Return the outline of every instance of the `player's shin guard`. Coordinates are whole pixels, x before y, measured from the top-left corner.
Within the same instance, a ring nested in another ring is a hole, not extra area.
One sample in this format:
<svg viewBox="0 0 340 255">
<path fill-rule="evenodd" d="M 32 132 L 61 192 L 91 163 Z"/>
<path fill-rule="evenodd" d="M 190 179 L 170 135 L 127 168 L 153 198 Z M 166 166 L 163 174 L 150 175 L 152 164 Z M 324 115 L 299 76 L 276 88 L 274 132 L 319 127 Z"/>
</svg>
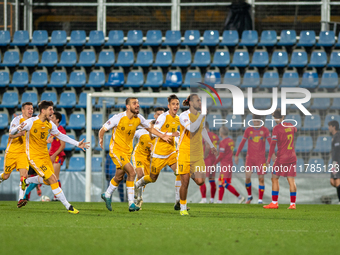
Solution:
<svg viewBox="0 0 340 255">
<path fill-rule="evenodd" d="M 290 202 L 291 205 L 296 203 L 296 192 L 290 192 L 290 201 L 291 203 Z"/>
<path fill-rule="evenodd" d="M 251 182 L 249 183 L 245 183 L 246 188 L 248 195 L 248 197 L 252 196 L 251 186 Z"/>
<path fill-rule="evenodd" d="M 109 186 L 106 191 L 105 194 L 105 196 L 106 198 L 110 198 L 112 194 L 118 187 L 119 183 L 116 183 L 113 177 L 110 182 Z"/>
<path fill-rule="evenodd" d="M 176 176 L 175 185 L 175 200 L 176 202 L 180 200 L 180 196 L 179 191 L 180 191 L 181 183 L 180 175 L 178 175 Z"/>
<path fill-rule="evenodd" d="M 218 200 L 221 201 L 222 201 L 224 193 L 224 189 L 223 185 L 219 185 L 219 193 Z"/>
<path fill-rule="evenodd" d="M 209 180 L 211 191 L 211 199 L 214 199 L 215 197 L 216 189 L 216 185 L 215 180 Z"/>
<path fill-rule="evenodd" d="M 53 193 L 54 193 L 54 194 L 62 203 L 66 208 L 68 211 L 71 205 L 67 200 L 62 190 L 59 186 L 58 182 L 55 183 L 50 185 Z"/>
<path fill-rule="evenodd" d="M 224 188 L 228 189 L 228 191 L 235 195 L 237 197 L 241 196 L 240 195 L 236 190 L 231 184 L 227 183 L 226 187 Z"/>
<path fill-rule="evenodd" d="M 132 181 L 126 181 L 127 191 L 129 206 L 133 203 L 134 203 L 134 182 Z"/>
<path fill-rule="evenodd" d="M 275 204 L 279 203 L 278 202 L 279 191 L 272 191 L 272 202 Z"/>
<path fill-rule="evenodd" d="M 263 186 L 259 185 L 259 200 L 262 200 L 263 198 L 265 188 L 264 184 Z"/>
</svg>

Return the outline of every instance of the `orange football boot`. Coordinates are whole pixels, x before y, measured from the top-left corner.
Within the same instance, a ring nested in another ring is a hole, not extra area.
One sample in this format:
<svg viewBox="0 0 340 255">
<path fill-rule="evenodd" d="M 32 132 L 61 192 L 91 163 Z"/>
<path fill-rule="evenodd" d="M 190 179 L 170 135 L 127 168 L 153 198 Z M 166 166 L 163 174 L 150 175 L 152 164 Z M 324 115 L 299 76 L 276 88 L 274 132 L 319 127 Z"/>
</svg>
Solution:
<svg viewBox="0 0 340 255">
<path fill-rule="evenodd" d="M 278 207 L 278 203 L 275 204 L 271 202 L 271 203 L 265 206 L 262 207 L 265 209 L 278 209 L 279 205 Z"/>
</svg>

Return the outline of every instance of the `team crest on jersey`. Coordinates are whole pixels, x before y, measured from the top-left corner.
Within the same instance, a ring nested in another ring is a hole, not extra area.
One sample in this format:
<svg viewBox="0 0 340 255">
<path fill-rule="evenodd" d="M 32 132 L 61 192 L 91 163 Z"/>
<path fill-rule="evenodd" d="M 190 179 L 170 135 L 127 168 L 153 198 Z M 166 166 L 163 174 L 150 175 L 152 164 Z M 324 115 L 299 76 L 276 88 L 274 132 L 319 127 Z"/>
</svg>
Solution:
<svg viewBox="0 0 340 255">
<path fill-rule="evenodd" d="M 109 121 L 107 121 L 107 124 L 110 125 L 112 123 Z"/>
<path fill-rule="evenodd" d="M 189 119 L 184 119 L 184 122 L 187 122 L 188 120 Z"/>
<path fill-rule="evenodd" d="M 253 134 L 252 130 L 251 132 L 250 130 L 250 134 Z"/>
<path fill-rule="evenodd" d="M 144 145 L 144 142 L 141 142 L 141 145 Z"/>
<path fill-rule="evenodd" d="M 167 123 L 166 128 L 169 128 L 169 124 L 168 125 Z"/>
<path fill-rule="evenodd" d="M 263 133 L 263 131 L 260 131 L 261 136 Z"/>
<path fill-rule="evenodd" d="M 124 131 L 125 129 L 125 127 L 122 127 L 121 130 Z"/>
<path fill-rule="evenodd" d="M 37 133 L 38 132 L 37 129 L 34 129 L 34 133 Z"/>
</svg>

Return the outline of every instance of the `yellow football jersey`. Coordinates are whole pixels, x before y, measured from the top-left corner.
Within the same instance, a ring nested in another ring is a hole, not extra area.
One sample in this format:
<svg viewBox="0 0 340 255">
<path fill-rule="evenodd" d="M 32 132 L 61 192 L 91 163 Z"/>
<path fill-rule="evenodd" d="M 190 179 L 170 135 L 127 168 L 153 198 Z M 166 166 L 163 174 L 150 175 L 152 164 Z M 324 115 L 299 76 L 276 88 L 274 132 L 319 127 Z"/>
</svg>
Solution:
<svg viewBox="0 0 340 255">
<path fill-rule="evenodd" d="M 133 150 L 133 140 L 137 127 L 141 125 L 143 127 L 148 128 L 149 124 L 142 115 L 138 114 L 137 116 L 130 119 L 126 116 L 126 111 L 115 115 L 108 120 L 103 126 L 105 131 L 112 129 L 112 134 L 110 142 L 110 152 L 112 153 L 113 150 L 117 150 L 123 153 L 127 154 L 131 154 Z"/>
<path fill-rule="evenodd" d="M 144 129 L 140 129 L 136 131 L 135 136 L 138 140 L 138 142 L 136 146 L 135 147 L 135 151 L 133 152 L 141 156 L 145 156 L 145 157 L 149 158 L 151 153 L 151 148 L 153 147 L 155 139 L 151 139 L 150 135 L 148 131 Z"/>
<path fill-rule="evenodd" d="M 169 112 L 170 111 L 167 111 L 159 116 L 154 126 L 154 128 L 163 133 L 173 133 L 177 131 L 178 131 L 178 127 L 180 123 L 179 118 L 178 116 L 172 117 Z M 162 156 L 169 155 L 176 151 L 175 141 L 173 137 L 170 143 L 166 142 L 160 138 L 156 136 L 152 154 L 152 156 L 155 157 L 158 155 Z"/>
<path fill-rule="evenodd" d="M 6 154 L 9 153 L 14 153 L 16 154 L 25 153 L 25 137 L 26 135 L 15 138 L 9 138 L 8 141 L 6 150 Z M 9 132 L 15 127 L 19 125 L 23 122 L 25 121 L 25 120 L 21 114 L 13 119 L 10 125 L 10 129 Z"/>
</svg>

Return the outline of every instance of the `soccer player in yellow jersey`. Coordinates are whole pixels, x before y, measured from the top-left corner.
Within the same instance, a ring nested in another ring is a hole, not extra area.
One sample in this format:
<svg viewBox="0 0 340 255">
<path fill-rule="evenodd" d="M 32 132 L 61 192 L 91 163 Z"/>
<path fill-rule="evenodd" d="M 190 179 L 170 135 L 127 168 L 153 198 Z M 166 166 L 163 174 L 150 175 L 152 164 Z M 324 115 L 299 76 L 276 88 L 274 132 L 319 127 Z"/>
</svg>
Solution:
<svg viewBox="0 0 340 255">
<path fill-rule="evenodd" d="M 159 116 L 155 124 L 154 128 L 165 134 L 166 133 L 172 136 L 170 143 L 165 142 L 158 138 L 155 139 L 154 145 L 152 150 L 151 159 L 151 171 L 150 175 L 145 175 L 143 178 L 136 182 L 136 188 L 139 188 L 149 183 L 152 183 L 156 181 L 159 175 L 161 170 L 168 164 L 175 173 L 176 171 L 177 154 L 175 142 L 174 136 L 175 137 L 179 136 L 178 128 L 179 124 L 179 118 L 177 114 L 179 107 L 179 98 L 175 95 L 170 95 L 168 98 L 168 105 L 169 111 L 166 112 Z M 176 176 L 175 188 L 176 192 L 176 197 L 175 210 L 177 209 L 176 205 L 179 204 L 179 189 L 181 185 L 179 176 Z"/>
<path fill-rule="evenodd" d="M 25 132 L 21 132 L 15 135 L 13 135 L 10 133 L 12 129 L 18 126 L 23 122 L 28 119 L 32 117 L 33 111 L 33 104 L 30 102 L 26 102 L 22 104 L 22 114 L 14 118 L 10 124 L 9 137 L 5 153 L 4 168 L 4 172 L 0 174 L 0 183 L 5 180 L 7 180 L 10 176 L 12 171 L 15 169 L 20 172 L 20 177 L 27 177 L 27 173 L 29 168 L 29 164 L 27 158 L 25 150 Z M 24 193 L 20 187 L 19 192 L 19 201 L 23 197 Z"/>
<path fill-rule="evenodd" d="M 217 154 L 217 151 L 210 139 L 206 129 L 205 128 L 205 116 L 199 113 L 201 109 L 201 100 L 197 94 L 191 94 L 187 99 L 183 101 L 183 106 L 189 106 L 190 109 L 180 114 L 180 135 L 178 147 L 177 172 L 181 176 L 180 199 L 180 215 L 189 215 L 187 211 L 187 194 L 190 177 L 200 186 L 204 184 L 205 178 L 205 168 L 202 138 L 207 142 L 214 154 Z"/>
<path fill-rule="evenodd" d="M 133 166 L 135 167 L 137 176 L 137 181 L 145 175 L 150 175 L 150 170 L 151 150 L 154 144 L 155 139 L 151 135 L 146 129 L 138 129 L 136 132 L 134 137 L 138 139 L 137 145 L 136 145 L 132 156 L 133 162 Z M 136 205 L 141 208 L 143 202 L 142 195 L 144 186 L 134 191 L 137 199 Z M 155 119 L 150 122 L 152 128 L 155 123 L 157 119 L 160 115 L 164 113 L 165 109 L 161 107 L 156 107 L 154 117 Z"/>
<path fill-rule="evenodd" d="M 44 100 L 39 103 L 39 115 L 25 121 L 15 128 L 11 129 L 11 134 L 14 135 L 19 132 L 26 131 L 26 154 L 30 165 L 36 172 L 38 176 L 28 178 L 22 177 L 21 179 L 23 191 L 29 183 L 44 183 L 51 186 L 52 191 L 57 198 L 61 201 L 68 211 L 70 213 L 74 214 L 79 213 L 67 200 L 61 188 L 59 187 L 58 180 L 54 174 L 52 162 L 48 152 L 46 139 L 50 133 L 62 141 L 69 143 L 82 149 L 89 148 L 89 143 L 85 143 L 84 140 L 78 142 L 59 132 L 56 126 L 50 119 L 53 113 L 53 102 Z M 21 199 L 18 204 L 18 207 L 26 206 L 27 200 Z"/>
<path fill-rule="evenodd" d="M 138 126 L 144 127 L 147 131 L 160 137 L 165 141 L 169 141 L 171 140 L 169 135 L 163 134 L 153 128 L 149 128 L 149 123 L 143 116 L 139 114 L 139 103 L 137 98 L 133 97 L 126 98 L 126 111 L 115 115 L 107 121 L 99 131 L 99 144 L 103 150 L 103 137 L 105 132 L 113 128 L 110 143 L 110 155 L 117 169 L 114 177 L 110 182 L 109 186 L 105 192 L 101 194 L 101 198 L 105 201 L 108 210 L 112 211 L 111 198 L 112 194 L 117 188 L 123 178 L 125 173 L 127 173 L 127 178 L 126 182 L 129 206 L 129 211 L 138 211 L 140 208 L 134 204 L 134 181 L 136 174 L 135 170 L 130 161 L 131 155 L 133 148 L 133 138 Z"/>
</svg>

